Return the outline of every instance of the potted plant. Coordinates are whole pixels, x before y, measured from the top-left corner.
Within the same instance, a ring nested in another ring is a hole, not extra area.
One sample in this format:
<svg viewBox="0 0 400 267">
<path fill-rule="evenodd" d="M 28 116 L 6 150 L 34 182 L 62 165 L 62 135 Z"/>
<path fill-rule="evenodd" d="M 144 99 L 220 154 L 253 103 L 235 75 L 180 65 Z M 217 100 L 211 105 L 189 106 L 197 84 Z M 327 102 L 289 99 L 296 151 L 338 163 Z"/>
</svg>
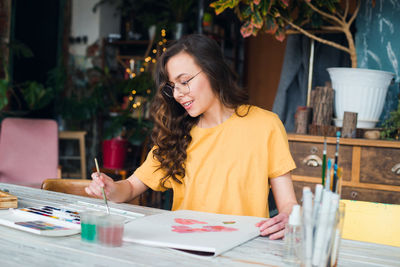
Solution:
<svg viewBox="0 0 400 267">
<path fill-rule="evenodd" d="M 243 37 L 254 36 L 260 31 L 272 34 L 279 40 L 283 41 L 287 27 L 295 30 L 317 41 L 349 53 L 351 60 L 352 68 L 328 68 L 332 82 L 332 86 L 335 91 L 335 110 L 337 118 L 335 121 L 337 126 L 341 126 L 343 118 L 344 111 L 358 112 L 358 120 L 357 127 L 362 128 L 373 128 L 378 120 L 382 111 L 388 87 L 394 74 L 382 71 L 357 68 L 357 54 L 353 36 L 350 29 L 360 9 L 361 1 L 357 0 L 356 8 L 350 16 L 349 11 L 349 1 L 347 0 L 341 5 L 340 0 L 305 0 L 299 1 L 279 0 L 275 1 L 259 0 L 218 0 L 209 5 L 214 8 L 217 15 L 228 8 L 232 8 L 243 23 L 241 33 Z M 313 33 L 314 29 L 328 30 L 342 32 L 346 37 L 348 43 L 347 47 L 320 37 Z"/>
<path fill-rule="evenodd" d="M 110 112 L 108 112 L 105 124 L 104 139 L 102 146 L 103 150 L 103 163 L 104 167 L 114 169 L 119 169 L 123 168 L 128 146 L 130 146 L 137 151 L 141 151 L 143 143 L 150 134 L 152 127 L 152 123 L 148 120 L 149 114 L 149 104 L 154 93 L 155 86 L 150 72 L 143 72 L 133 78 L 122 81 L 116 85 L 115 92 L 119 92 L 117 98 L 121 101 L 117 101 L 118 105 L 110 107 Z"/>
<path fill-rule="evenodd" d="M 162 26 L 165 26 L 167 20 L 169 7 L 164 1 L 152 0 L 100 0 L 93 6 L 93 12 L 96 12 L 101 5 L 108 4 L 114 6 L 117 11 L 121 16 L 123 26 L 122 29 L 122 35 L 126 37 L 126 39 L 137 39 L 132 35 L 137 34 L 137 38 L 146 38 L 147 34 L 150 41 L 154 38 L 156 30 Z"/>
<path fill-rule="evenodd" d="M 383 122 L 381 134 L 381 138 L 384 139 L 395 140 L 399 140 L 400 136 L 400 100 L 399 98 L 397 110 L 391 112 L 389 118 Z"/>
<path fill-rule="evenodd" d="M 190 17 L 190 13 L 192 9 L 193 1 L 194 0 L 170 0 L 166 2 L 165 3 L 170 12 L 172 16 L 173 25 L 172 27 L 174 30 L 173 35 L 175 40 L 176 40 L 180 39 L 185 32 L 186 30 L 187 24 L 185 24 L 186 20 Z"/>
<path fill-rule="evenodd" d="M 6 79 L 0 79 L 0 115 L 5 116 L 20 116 L 37 117 L 48 116 L 43 114 L 43 109 L 44 109 L 50 106 L 56 95 L 56 89 L 50 86 L 45 86 L 45 85 L 35 81 L 29 81 L 19 84 L 12 84 Z M 14 100 L 10 102 L 15 102 L 15 106 L 8 107 L 6 111 L 5 108 L 9 103 L 9 98 Z"/>
<path fill-rule="evenodd" d="M 0 79 L 0 114 L 5 112 L 4 110 L 9 104 L 10 97 L 14 97 L 19 107 L 17 108 L 22 109 L 21 99 L 15 91 L 16 89 L 24 87 L 30 87 L 34 91 L 26 90 L 27 93 L 30 93 L 30 96 L 27 95 L 28 107 L 34 108 L 36 106 L 33 102 L 34 100 L 42 97 L 47 95 L 48 90 L 40 84 L 33 82 L 27 82 L 22 85 L 13 84 L 12 77 L 10 77 L 9 60 L 3 56 L 1 58 L 2 62 L 1 63 L 4 74 L 4 78 Z M 21 42 L 14 41 L 8 43 L 6 42 L 0 43 L 0 46 L 9 50 L 10 55 L 14 55 L 17 57 L 31 58 L 33 55 L 31 49 Z M 25 97 L 24 93 L 22 97 Z M 8 110 L 7 113 L 11 113 Z"/>
</svg>

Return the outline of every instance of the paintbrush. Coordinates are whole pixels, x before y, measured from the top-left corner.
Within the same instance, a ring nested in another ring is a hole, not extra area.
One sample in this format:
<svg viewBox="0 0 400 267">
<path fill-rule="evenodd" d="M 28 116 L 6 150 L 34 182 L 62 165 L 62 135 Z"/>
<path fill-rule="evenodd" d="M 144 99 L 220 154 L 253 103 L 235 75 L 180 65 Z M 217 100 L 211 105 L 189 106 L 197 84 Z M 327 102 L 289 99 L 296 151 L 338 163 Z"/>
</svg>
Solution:
<svg viewBox="0 0 400 267">
<path fill-rule="evenodd" d="M 327 161 L 326 177 L 325 181 L 324 188 L 330 191 L 331 189 L 331 172 L 333 159 L 329 158 Z"/>
<path fill-rule="evenodd" d="M 343 169 L 340 167 L 339 166 L 337 173 L 338 179 L 337 184 L 336 193 L 340 195 L 338 196 L 341 196 L 342 180 Z"/>
<path fill-rule="evenodd" d="M 336 193 L 337 184 L 338 176 L 337 172 L 338 168 L 338 164 L 339 148 L 339 144 L 341 133 L 340 131 L 337 131 L 336 136 L 337 136 L 336 141 L 336 148 L 335 155 L 334 170 L 333 181 L 332 188 L 332 192 Z"/>
<path fill-rule="evenodd" d="M 110 210 L 108 204 L 106 196 L 104 189 L 104 187 L 102 187 L 102 193 L 105 204 L 106 205 L 107 213 L 110 214 Z M 100 172 L 97 160 L 97 158 L 94 159 L 95 163 L 97 172 L 99 177 L 100 177 Z"/>
<path fill-rule="evenodd" d="M 326 163 L 327 147 L 327 139 L 328 138 L 324 137 L 323 155 L 322 164 L 322 183 L 323 187 L 325 183 L 326 167 Z"/>
</svg>

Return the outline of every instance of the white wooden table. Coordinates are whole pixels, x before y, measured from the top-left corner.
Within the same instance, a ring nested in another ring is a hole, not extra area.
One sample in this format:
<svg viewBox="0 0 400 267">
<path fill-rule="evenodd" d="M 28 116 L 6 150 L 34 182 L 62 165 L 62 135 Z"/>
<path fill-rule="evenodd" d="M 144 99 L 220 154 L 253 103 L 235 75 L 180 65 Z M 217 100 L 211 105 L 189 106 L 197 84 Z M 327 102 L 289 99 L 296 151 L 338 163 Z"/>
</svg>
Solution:
<svg viewBox="0 0 400 267">
<path fill-rule="evenodd" d="M 125 242 L 122 247 L 112 248 L 104 247 L 98 244 L 82 242 L 79 235 L 67 237 L 44 237 L 6 227 L 0 225 L 0 266 L 133 266 L 249 266 L 283 266 L 282 258 L 283 244 L 282 240 L 272 241 L 264 237 L 256 238 L 214 258 L 201 259 L 170 249 L 151 247 Z M 400 266 L 400 248 L 388 246 L 346 240 L 342 240 L 339 258 L 339 266 Z M 61 205 L 81 203 L 103 205 L 102 200 L 70 195 L 15 185 L 0 183 L 0 190 L 5 189 L 18 197 L 19 207 L 47 205 Z M 110 203 L 110 207 L 149 215 L 167 211 L 126 204 L 120 204 Z"/>
</svg>

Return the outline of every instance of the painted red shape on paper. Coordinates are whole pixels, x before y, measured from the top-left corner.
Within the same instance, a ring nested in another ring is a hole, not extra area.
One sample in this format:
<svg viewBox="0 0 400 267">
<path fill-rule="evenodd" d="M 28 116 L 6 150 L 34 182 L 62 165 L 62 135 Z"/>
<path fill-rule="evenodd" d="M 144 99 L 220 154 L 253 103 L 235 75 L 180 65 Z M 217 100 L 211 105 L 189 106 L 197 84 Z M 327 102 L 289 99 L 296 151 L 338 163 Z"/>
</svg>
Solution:
<svg viewBox="0 0 400 267">
<path fill-rule="evenodd" d="M 207 222 L 204 222 L 192 219 L 175 218 L 175 222 L 181 224 L 185 225 L 200 224 L 207 224 Z"/>
<path fill-rule="evenodd" d="M 210 231 L 211 232 L 230 232 L 239 230 L 237 228 L 221 226 L 204 226 L 202 227 Z"/>
<path fill-rule="evenodd" d="M 230 227 L 220 226 L 204 226 L 201 228 L 194 228 L 187 226 L 183 225 L 180 225 L 176 226 L 172 226 L 172 231 L 180 233 L 184 233 L 203 232 L 228 232 L 237 231 L 238 229 Z"/>
<path fill-rule="evenodd" d="M 172 231 L 180 233 L 188 233 L 199 232 L 203 232 L 205 231 L 201 228 L 192 228 L 187 226 L 183 226 L 179 225 L 181 226 L 172 226 Z"/>
</svg>

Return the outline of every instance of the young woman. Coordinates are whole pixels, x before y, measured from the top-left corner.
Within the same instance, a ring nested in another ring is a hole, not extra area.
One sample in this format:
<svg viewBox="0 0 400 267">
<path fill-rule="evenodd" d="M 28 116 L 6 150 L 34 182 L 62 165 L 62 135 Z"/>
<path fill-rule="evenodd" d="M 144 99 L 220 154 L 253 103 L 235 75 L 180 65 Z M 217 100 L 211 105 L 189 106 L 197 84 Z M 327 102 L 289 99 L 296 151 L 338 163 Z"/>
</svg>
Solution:
<svg viewBox="0 0 400 267">
<path fill-rule="evenodd" d="M 173 210 L 183 209 L 228 214 L 268 217 L 268 197 L 270 185 L 274 195 L 279 214 L 258 224 L 261 235 L 268 235 L 272 240 L 283 237 L 283 231 L 292 207 L 296 202 L 290 172 L 296 166 L 290 154 L 286 134 L 282 123 L 274 113 L 247 104 L 247 95 L 236 83 L 235 76 L 225 61 L 220 48 L 216 42 L 203 35 L 190 35 L 178 41 L 166 50 L 160 58 L 157 64 L 156 82 L 159 88 L 152 105 L 152 114 L 155 124 L 152 135 L 153 147 L 144 163 L 126 180 L 115 182 L 103 173 L 100 177 L 95 173 L 92 174 L 93 181 L 85 191 L 92 196 L 101 197 L 101 187 L 103 187 L 109 199 L 116 202 L 123 202 L 133 199 L 149 188 L 160 192 L 172 187 L 173 193 Z"/>
</svg>

